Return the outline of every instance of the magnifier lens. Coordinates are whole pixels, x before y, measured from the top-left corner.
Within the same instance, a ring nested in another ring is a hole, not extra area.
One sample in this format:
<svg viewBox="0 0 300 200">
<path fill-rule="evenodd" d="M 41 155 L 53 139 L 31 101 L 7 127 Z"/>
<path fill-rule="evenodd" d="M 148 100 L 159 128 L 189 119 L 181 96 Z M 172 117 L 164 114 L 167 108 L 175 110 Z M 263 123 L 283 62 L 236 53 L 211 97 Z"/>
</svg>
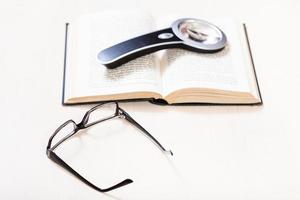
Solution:
<svg viewBox="0 0 300 200">
<path fill-rule="evenodd" d="M 206 44 L 214 44 L 218 43 L 221 39 L 222 35 L 220 31 L 218 30 L 206 23 L 202 23 L 201 21 L 197 21 L 191 20 L 193 21 L 186 21 L 182 22 L 179 26 L 179 30 L 182 34 L 183 36 L 192 40 Z"/>
</svg>

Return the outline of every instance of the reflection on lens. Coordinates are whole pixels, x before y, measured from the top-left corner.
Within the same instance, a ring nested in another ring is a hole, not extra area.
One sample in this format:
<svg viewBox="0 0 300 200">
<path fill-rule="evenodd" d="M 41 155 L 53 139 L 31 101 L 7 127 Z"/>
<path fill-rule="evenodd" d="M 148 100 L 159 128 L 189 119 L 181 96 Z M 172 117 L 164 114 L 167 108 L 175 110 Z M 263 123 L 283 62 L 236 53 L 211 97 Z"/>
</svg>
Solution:
<svg viewBox="0 0 300 200">
<path fill-rule="evenodd" d="M 76 126 L 74 122 L 70 120 L 66 122 L 61 126 L 61 127 L 56 130 L 56 134 L 52 141 L 53 146 L 52 147 L 53 150 L 64 141 L 72 134 L 74 133 Z"/>
<path fill-rule="evenodd" d="M 116 103 L 107 103 L 100 106 L 96 109 L 91 112 L 89 117 L 88 124 L 91 124 L 114 116 L 116 112 Z"/>
<path fill-rule="evenodd" d="M 220 41 L 222 36 L 221 34 L 218 30 L 206 23 L 201 22 L 201 21 L 190 20 L 182 22 L 179 26 L 179 30 L 183 35 L 185 37 L 193 40 L 197 42 L 200 42 L 206 44 L 215 44 Z"/>
</svg>

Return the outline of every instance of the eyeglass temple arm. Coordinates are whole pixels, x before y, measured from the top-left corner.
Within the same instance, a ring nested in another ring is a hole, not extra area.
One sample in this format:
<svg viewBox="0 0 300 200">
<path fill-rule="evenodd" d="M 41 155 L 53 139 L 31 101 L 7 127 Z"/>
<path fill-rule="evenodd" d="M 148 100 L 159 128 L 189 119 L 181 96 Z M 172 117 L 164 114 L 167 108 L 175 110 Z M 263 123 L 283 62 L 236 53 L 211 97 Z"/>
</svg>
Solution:
<svg viewBox="0 0 300 200">
<path fill-rule="evenodd" d="M 125 111 L 123 109 L 119 107 L 120 112 L 121 110 L 120 114 L 124 116 L 126 120 L 142 131 L 147 136 L 164 152 L 168 153 L 173 156 L 173 152 L 170 150 L 166 150 L 152 135 L 145 129 L 136 121 Z"/>
<path fill-rule="evenodd" d="M 68 171 L 83 182 L 92 188 L 100 192 L 107 192 L 118 188 L 124 186 L 133 182 L 131 179 L 126 179 L 123 181 L 113 186 L 108 188 L 102 189 L 96 186 L 87 180 L 82 176 L 78 173 L 65 162 L 58 156 L 52 151 L 48 149 L 47 152 L 48 157 L 56 163 L 67 170 Z"/>
</svg>

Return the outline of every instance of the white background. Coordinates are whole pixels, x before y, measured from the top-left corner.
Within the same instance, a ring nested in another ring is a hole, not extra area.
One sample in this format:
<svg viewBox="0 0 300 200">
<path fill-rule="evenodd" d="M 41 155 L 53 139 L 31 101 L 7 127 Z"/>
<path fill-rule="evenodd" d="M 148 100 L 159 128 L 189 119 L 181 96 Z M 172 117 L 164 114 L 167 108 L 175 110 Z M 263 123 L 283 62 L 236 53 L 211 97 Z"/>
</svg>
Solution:
<svg viewBox="0 0 300 200">
<path fill-rule="evenodd" d="M 300 199 L 300 130 L 299 126 L 300 100 L 300 50 L 300 2 L 295 0 L 276 1 L 272 0 L 248 1 L 187 0 L 181 1 L 168 0 L 154 1 L 108 1 L 100 0 L 88 1 L 80 0 L 74 1 L 0 0 L 0 125 L 0 199 L 231 199 Z M 244 21 L 248 24 L 253 54 L 264 102 L 263 106 L 242 107 L 228 106 L 163 107 L 146 103 L 122 103 L 121 106 L 156 137 L 167 148 L 172 148 L 174 157 L 165 156 L 145 137 L 139 131 L 122 121 L 115 120 L 99 126 L 73 139 L 61 149 L 60 155 L 102 188 L 126 178 L 132 178 L 135 182 L 120 189 L 104 194 L 99 193 L 86 186 L 57 166 L 46 157 L 45 150 L 48 138 L 61 123 L 70 118 L 79 121 L 84 113 L 90 106 L 62 107 L 61 102 L 61 92 L 64 38 L 64 23 L 83 13 L 103 11 L 101 10 L 131 8 L 150 10 L 154 15 L 162 15 L 166 12 L 181 12 L 188 18 L 188 14 L 203 16 L 232 16 Z"/>
</svg>

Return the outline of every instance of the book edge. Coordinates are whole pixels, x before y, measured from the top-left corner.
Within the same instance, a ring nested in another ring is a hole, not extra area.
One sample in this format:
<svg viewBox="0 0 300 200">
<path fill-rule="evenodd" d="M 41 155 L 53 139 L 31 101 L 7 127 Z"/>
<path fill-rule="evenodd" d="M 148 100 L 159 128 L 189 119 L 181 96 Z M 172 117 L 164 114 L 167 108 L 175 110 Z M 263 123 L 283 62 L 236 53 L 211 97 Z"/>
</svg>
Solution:
<svg viewBox="0 0 300 200">
<path fill-rule="evenodd" d="M 66 23 L 65 26 L 65 35 L 64 52 L 64 59 L 63 66 L 64 64 L 63 71 L 63 75 L 62 86 L 63 84 L 62 91 L 62 105 L 66 105 L 65 99 L 65 95 L 66 79 L 66 72 L 67 56 L 67 51 L 68 35 L 68 31 L 69 23 Z"/>
<path fill-rule="evenodd" d="M 257 88 L 259 97 L 260 98 L 260 102 L 259 102 L 262 106 L 263 102 L 263 100 L 260 88 L 258 79 L 256 71 L 256 67 L 255 66 L 252 52 L 250 44 L 249 37 L 246 25 L 247 24 L 243 23 L 244 30 L 246 38 L 247 45 L 249 53 L 252 66 L 253 70 L 254 76 L 256 83 Z"/>
</svg>

